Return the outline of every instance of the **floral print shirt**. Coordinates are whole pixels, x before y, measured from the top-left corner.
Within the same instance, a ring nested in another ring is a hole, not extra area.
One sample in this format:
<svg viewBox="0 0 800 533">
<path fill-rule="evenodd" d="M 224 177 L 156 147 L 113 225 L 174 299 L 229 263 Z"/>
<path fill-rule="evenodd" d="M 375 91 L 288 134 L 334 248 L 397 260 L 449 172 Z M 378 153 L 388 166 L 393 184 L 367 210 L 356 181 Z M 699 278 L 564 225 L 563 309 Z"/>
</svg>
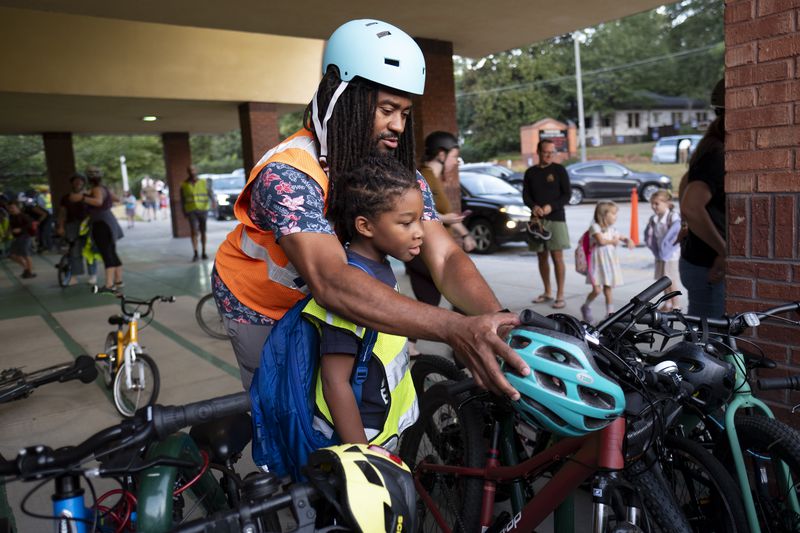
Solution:
<svg viewBox="0 0 800 533">
<path fill-rule="evenodd" d="M 310 176 L 285 163 L 272 162 L 265 166 L 251 187 L 251 198 L 248 214 L 253 223 L 261 230 L 273 232 L 279 244 L 282 237 L 294 233 L 303 232 L 318 233 L 334 235 L 334 230 L 324 214 L 324 201 L 322 189 Z M 211 275 L 212 288 L 218 308 L 224 317 L 242 323 L 260 325 L 270 325 L 275 321 L 251 309 L 238 300 L 228 288 L 218 274 L 215 267 Z M 417 179 L 422 190 L 424 203 L 423 220 L 438 220 L 434 207 L 433 199 L 430 189 L 421 174 L 417 172 Z"/>
</svg>

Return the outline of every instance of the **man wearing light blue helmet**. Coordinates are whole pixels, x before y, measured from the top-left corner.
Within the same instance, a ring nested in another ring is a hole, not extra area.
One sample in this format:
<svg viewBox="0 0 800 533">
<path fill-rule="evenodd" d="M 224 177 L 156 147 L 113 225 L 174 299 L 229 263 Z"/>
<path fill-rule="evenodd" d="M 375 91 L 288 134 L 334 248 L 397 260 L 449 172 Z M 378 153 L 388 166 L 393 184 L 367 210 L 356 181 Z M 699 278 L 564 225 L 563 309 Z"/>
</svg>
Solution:
<svg viewBox="0 0 800 533">
<path fill-rule="evenodd" d="M 259 362 L 262 347 L 274 323 L 310 290 L 319 305 L 358 324 L 383 332 L 450 343 L 479 382 L 495 392 L 518 397 L 498 368 L 497 355 L 525 374 L 528 366 L 497 336 L 498 329 L 518 324 L 516 316 L 499 312 L 502 307 L 474 265 L 437 220 L 430 191 L 421 175 L 417 176 L 426 202 L 422 220 L 426 239 L 421 254 L 441 292 L 456 306 L 475 316 L 464 316 L 406 298 L 363 272 L 348 266 L 345 253 L 325 215 L 326 198 L 338 178 L 372 152 L 396 158 L 409 169 L 415 169 L 410 95 L 422 95 L 425 81 L 425 62 L 422 52 L 412 38 L 395 26 L 375 20 L 353 20 L 339 27 L 329 39 L 323 59 L 323 77 L 303 119 L 305 127 L 265 154 L 254 168 L 233 209 L 239 223 L 218 250 L 212 278 L 213 293 L 230 335 L 246 389 Z"/>
</svg>

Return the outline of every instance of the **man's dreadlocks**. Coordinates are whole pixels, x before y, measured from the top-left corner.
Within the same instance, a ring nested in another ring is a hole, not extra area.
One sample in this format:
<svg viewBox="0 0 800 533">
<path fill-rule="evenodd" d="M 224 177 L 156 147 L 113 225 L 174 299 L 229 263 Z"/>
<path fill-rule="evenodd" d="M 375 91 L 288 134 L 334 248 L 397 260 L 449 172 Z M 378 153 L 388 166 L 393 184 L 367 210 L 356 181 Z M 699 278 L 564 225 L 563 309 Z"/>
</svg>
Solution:
<svg viewBox="0 0 800 533">
<path fill-rule="evenodd" d="M 376 140 L 373 135 L 378 90 L 394 91 L 356 76 L 349 84 L 336 103 L 328 125 L 327 141 L 328 151 L 327 159 L 329 170 L 330 184 L 334 182 L 337 175 L 351 169 L 376 150 Z M 319 110 L 319 122 L 323 121 L 331 98 L 341 82 L 338 68 L 331 65 L 319 84 L 317 94 Z M 410 171 L 415 171 L 413 123 L 409 115 L 404 132 L 400 136 L 397 150 L 393 154 L 399 162 Z M 313 132 L 313 109 L 310 103 L 306 108 L 303 121 L 306 128 Z"/>
</svg>

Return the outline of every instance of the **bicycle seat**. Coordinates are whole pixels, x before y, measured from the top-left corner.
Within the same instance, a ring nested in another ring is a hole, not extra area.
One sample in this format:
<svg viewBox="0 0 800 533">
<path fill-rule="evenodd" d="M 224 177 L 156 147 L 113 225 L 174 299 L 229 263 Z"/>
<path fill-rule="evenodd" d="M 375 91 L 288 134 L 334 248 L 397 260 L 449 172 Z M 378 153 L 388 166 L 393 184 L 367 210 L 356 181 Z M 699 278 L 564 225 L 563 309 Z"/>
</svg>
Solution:
<svg viewBox="0 0 800 533">
<path fill-rule="evenodd" d="M 128 320 L 124 317 L 119 315 L 113 315 L 108 318 L 108 323 L 111 325 L 119 326 L 124 325 L 127 321 Z"/>
<path fill-rule="evenodd" d="M 226 464 L 228 459 L 241 453 L 252 438 L 251 416 L 246 413 L 240 413 L 194 426 L 190 429 L 190 435 L 200 447 L 209 452 L 211 462 L 219 464 Z"/>
</svg>

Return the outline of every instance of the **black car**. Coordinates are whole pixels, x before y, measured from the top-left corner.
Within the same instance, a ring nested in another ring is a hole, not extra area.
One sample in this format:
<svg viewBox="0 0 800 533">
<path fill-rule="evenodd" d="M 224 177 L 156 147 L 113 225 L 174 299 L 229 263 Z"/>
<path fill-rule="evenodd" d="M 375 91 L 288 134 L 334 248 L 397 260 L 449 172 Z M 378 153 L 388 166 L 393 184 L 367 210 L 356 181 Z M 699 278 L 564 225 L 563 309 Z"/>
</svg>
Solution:
<svg viewBox="0 0 800 533">
<path fill-rule="evenodd" d="M 492 163 L 466 163 L 459 166 L 460 172 L 466 172 L 479 173 L 491 175 L 502 179 L 521 191 L 523 180 L 523 173 L 514 171 L 504 166 Z"/>
<path fill-rule="evenodd" d="M 524 241 L 526 224 L 530 218 L 530 209 L 523 203 L 520 191 L 501 179 L 491 175 L 462 171 L 460 173 L 462 211 L 471 211 L 463 221 L 477 243 L 475 253 L 492 253 L 501 243 L 513 241 Z"/>
<path fill-rule="evenodd" d="M 578 205 L 585 199 L 605 199 L 630 198 L 632 190 L 635 187 L 641 200 L 648 201 L 654 192 L 661 188 L 672 189 L 672 179 L 665 175 L 649 172 L 640 172 L 634 171 L 614 161 L 588 161 L 584 163 L 576 163 L 566 167 L 571 185 L 571 192 L 570 205 Z"/>
<path fill-rule="evenodd" d="M 245 184 L 245 179 L 244 175 L 232 174 L 222 174 L 220 175 L 207 175 L 215 198 L 216 209 L 213 214 L 219 220 L 225 220 L 234 218 L 233 207 Z M 204 174 L 199 177 L 203 178 Z"/>
</svg>

